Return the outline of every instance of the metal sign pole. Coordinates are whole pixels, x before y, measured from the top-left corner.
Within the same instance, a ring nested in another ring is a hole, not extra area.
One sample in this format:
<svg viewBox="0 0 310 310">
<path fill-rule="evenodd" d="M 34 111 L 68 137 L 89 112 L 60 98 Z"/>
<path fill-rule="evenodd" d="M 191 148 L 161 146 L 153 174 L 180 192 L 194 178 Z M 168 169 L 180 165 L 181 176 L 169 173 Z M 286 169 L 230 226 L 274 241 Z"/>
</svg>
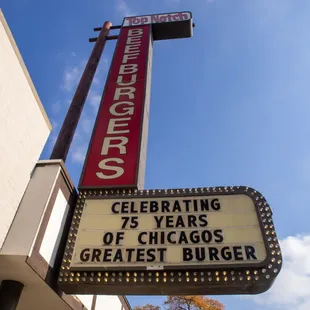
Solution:
<svg viewBox="0 0 310 310">
<path fill-rule="evenodd" d="M 105 45 L 109 31 L 112 25 L 111 22 L 108 21 L 104 23 L 92 52 L 82 76 L 64 121 L 51 155 L 49 159 L 62 159 L 65 163 L 68 153 L 75 131 L 83 109 L 91 84 L 95 73 Z"/>
</svg>

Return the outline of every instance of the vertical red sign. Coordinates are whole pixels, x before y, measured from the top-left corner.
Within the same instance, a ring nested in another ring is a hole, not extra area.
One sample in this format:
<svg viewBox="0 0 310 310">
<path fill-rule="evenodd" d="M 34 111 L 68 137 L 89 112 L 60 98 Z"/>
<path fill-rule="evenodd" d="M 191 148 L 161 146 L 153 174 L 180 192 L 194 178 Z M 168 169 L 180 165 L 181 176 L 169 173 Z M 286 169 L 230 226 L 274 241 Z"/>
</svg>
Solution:
<svg viewBox="0 0 310 310">
<path fill-rule="evenodd" d="M 144 181 L 146 142 L 148 123 L 150 82 L 152 50 L 151 25 L 131 27 L 123 27 L 121 30 L 100 106 L 84 166 L 80 181 L 79 188 L 111 188 L 115 187 L 132 188 L 141 188 Z"/>
</svg>

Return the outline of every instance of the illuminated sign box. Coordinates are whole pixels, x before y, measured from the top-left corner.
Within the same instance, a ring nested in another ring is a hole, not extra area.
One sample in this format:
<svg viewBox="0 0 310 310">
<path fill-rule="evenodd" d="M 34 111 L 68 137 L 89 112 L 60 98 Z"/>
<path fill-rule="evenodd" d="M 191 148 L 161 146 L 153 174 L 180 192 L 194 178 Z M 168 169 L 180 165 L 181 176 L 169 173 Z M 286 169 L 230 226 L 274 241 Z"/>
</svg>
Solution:
<svg viewBox="0 0 310 310">
<path fill-rule="evenodd" d="M 153 40 L 161 40 L 183 38 L 187 38 L 193 36 L 193 29 L 192 16 L 191 12 L 178 12 L 174 13 L 158 14 L 140 16 L 128 17 L 124 18 L 123 27 L 128 27 L 145 25 L 150 24 L 152 25 Z"/>
<path fill-rule="evenodd" d="M 281 253 L 272 220 L 272 211 L 262 195 L 253 189 L 245 187 L 218 187 L 212 188 L 138 191 L 134 190 L 85 191 L 81 193 L 77 204 L 59 280 L 59 284 L 66 293 L 140 294 L 251 294 L 264 292 L 270 287 L 281 268 L 282 262 Z"/>
</svg>

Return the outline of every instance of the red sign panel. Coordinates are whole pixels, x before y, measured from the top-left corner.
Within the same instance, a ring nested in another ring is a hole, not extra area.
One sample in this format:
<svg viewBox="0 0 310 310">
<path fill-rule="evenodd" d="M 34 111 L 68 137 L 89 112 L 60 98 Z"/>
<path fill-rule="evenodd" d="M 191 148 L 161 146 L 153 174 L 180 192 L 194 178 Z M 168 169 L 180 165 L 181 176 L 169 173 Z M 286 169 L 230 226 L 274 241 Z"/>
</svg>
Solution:
<svg viewBox="0 0 310 310">
<path fill-rule="evenodd" d="M 147 121 L 149 96 L 147 94 L 149 69 L 148 58 L 151 51 L 151 30 L 149 25 L 122 28 L 120 34 L 101 103 L 83 171 L 80 181 L 79 188 L 111 188 L 115 187 L 138 188 L 139 176 L 143 175 L 139 169 L 139 162 L 145 158 L 143 154 L 145 147 L 141 147 L 142 129 L 147 125 L 142 123 Z M 140 169 L 144 169 L 142 164 Z"/>
</svg>

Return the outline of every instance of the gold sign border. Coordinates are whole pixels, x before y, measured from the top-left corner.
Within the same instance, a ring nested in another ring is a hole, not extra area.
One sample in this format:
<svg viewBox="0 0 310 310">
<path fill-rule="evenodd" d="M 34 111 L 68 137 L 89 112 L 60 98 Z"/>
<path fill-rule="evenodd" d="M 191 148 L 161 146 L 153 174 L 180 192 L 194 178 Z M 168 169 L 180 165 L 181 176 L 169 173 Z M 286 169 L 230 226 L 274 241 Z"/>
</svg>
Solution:
<svg viewBox="0 0 310 310">
<path fill-rule="evenodd" d="M 282 267 L 282 256 L 280 246 L 276 234 L 272 217 L 272 210 L 261 193 L 249 187 L 241 186 L 232 186 L 228 187 L 219 187 L 184 189 L 152 190 L 113 189 L 109 190 L 86 190 L 80 192 L 73 217 L 57 284 L 68 294 L 95 294 L 142 295 L 203 294 L 256 294 L 266 291 L 272 284 Z M 266 249 L 267 257 L 264 262 L 249 265 L 245 263 L 238 265 L 219 264 L 215 266 L 206 265 L 177 267 L 168 267 L 161 270 L 143 270 L 132 267 L 125 267 L 120 270 L 94 267 L 92 271 L 88 268 L 82 271 L 76 271 L 70 268 L 76 238 L 84 206 L 85 200 L 91 198 L 102 199 L 174 197 L 228 195 L 236 194 L 244 194 L 251 198 L 255 206 Z"/>
</svg>

